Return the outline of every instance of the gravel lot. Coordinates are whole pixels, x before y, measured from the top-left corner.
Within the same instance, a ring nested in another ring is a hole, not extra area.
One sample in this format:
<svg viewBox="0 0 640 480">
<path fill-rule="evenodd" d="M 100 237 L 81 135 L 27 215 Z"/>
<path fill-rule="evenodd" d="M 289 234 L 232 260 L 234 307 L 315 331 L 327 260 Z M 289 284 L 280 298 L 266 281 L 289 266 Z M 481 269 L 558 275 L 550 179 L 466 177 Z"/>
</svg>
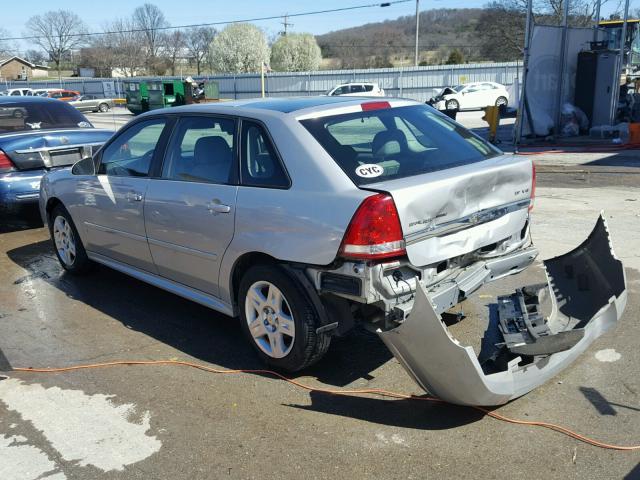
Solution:
<svg viewBox="0 0 640 480">
<path fill-rule="evenodd" d="M 300 478 L 550 478 L 640 478 L 640 452 L 618 452 L 595 448 L 548 430 L 499 422 L 471 409 L 423 402 L 362 397 L 339 397 L 307 392 L 262 374 L 218 375 L 183 367 L 137 366 L 47 374 L 11 372 L 10 367 L 62 366 L 129 359 L 138 360 L 181 359 L 223 369 L 260 368 L 236 321 L 108 269 L 100 268 L 84 279 L 65 275 L 56 262 L 45 230 L 35 224 L 34 211 L 0 224 L 0 368 L 8 378 L 0 382 L 0 479 L 93 479 Z M 630 302 L 616 330 L 603 336 L 568 370 L 535 391 L 496 410 L 511 417 L 557 423 L 609 443 L 640 445 L 640 352 L 638 348 L 640 301 L 640 169 L 633 167 L 639 156 L 612 156 L 595 166 L 580 156 L 536 157 L 539 168 L 538 191 L 532 229 L 543 259 L 561 254 L 583 240 L 604 208 L 617 254 L 625 262 Z M 422 394 L 374 334 L 359 331 L 334 343 L 322 363 L 296 377 L 298 381 L 325 388 L 376 388 Z M 464 335 L 482 332 L 481 326 L 495 295 L 543 279 L 538 263 L 525 272 L 482 289 L 462 305 L 466 318 L 452 330 Z M 130 116 L 110 113 L 88 115 L 97 126 L 125 123 Z"/>
</svg>

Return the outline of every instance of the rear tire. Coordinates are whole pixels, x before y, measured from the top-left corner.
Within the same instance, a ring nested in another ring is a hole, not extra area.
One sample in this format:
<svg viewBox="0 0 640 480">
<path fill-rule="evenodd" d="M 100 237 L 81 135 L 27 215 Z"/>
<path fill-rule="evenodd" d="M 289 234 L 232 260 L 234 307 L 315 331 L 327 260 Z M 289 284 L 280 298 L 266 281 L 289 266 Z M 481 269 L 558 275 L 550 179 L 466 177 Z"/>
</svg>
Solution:
<svg viewBox="0 0 640 480">
<path fill-rule="evenodd" d="M 98 109 L 99 112 L 105 113 L 109 111 L 109 107 L 108 104 L 104 103 L 100 103 L 102 104 L 99 104 Z"/>
<path fill-rule="evenodd" d="M 495 104 L 496 107 L 506 107 L 508 103 L 507 97 L 501 96 L 497 98 Z"/>
<path fill-rule="evenodd" d="M 72 219 L 68 212 L 62 205 L 58 205 L 52 211 L 50 215 L 49 225 L 51 237 L 55 253 L 62 267 L 71 274 L 80 275 L 90 271 L 94 265 L 87 255 Z"/>
<path fill-rule="evenodd" d="M 242 330 L 263 362 L 278 369 L 294 372 L 309 366 L 321 359 L 329 347 L 331 338 L 328 334 L 316 333 L 316 329 L 322 325 L 318 312 L 301 285 L 278 265 L 257 265 L 249 269 L 242 278 L 239 288 L 238 301 L 240 312 Z"/>
</svg>

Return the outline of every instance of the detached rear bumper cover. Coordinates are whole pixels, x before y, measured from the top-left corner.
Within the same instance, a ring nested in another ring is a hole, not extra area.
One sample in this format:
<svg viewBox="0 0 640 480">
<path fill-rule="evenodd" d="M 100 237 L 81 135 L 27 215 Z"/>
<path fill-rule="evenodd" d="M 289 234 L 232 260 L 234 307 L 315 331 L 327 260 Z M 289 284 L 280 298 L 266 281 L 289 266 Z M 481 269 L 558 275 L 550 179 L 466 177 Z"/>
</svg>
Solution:
<svg viewBox="0 0 640 480">
<path fill-rule="evenodd" d="M 626 305 L 626 281 L 622 263 L 614 256 L 605 220 L 601 215 L 587 240 L 571 252 L 544 262 L 553 310 L 546 323 L 553 334 L 572 331 L 575 341 L 569 343 L 564 350 L 551 354 L 528 357 L 526 366 L 519 355 L 509 361 L 505 369 L 496 373 L 485 373 L 472 347 L 462 346 L 451 336 L 428 298 L 424 288 L 418 288 L 413 309 L 401 325 L 391 330 L 378 332 L 383 341 L 412 377 L 424 390 L 446 401 L 467 405 L 499 405 L 525 394 L 548 380 L 572 363 L 593 341 L 616 324 Z"/>
</svg>

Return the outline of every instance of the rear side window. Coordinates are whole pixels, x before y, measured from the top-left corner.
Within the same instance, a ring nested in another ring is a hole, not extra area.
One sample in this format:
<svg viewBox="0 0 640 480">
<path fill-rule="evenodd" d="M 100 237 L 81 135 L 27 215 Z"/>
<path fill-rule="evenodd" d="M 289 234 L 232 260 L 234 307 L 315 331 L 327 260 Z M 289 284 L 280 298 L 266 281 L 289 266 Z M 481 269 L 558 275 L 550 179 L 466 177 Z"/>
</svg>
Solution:
<svg viewBox="0 0 640 480">
<path fill-rule="evenodd" d="M 226 184 L 230 183 L 235 163 L 235 121 L 231 119 L 205 116 L 203 117 L 186 117 L 180 120 L 171 141 L 163 167 L 163 178 L 174 180 L 205 183 Z"/>
<path fill-rule="evenodd" d="M 474 163 L 499 155 L 500 151 L 445 116 L 426 106 L 411 106 L 367 111 L 302 120 L 302 125 L 309 131 L 356 185 L 361 185 L 412 176 Z"/>
<path fill-rule="evenodd" d="M 248 186 L 274 188 L 288 188 L 290 185 L 290 181 L 270 140 L 264 129 L 260 124 L 249 121 L 243 121 L 241 136 L 242 141 L 241 150 L 241 180 L 242 184 Z"/>
<path fill-rule="evenodd" d="M 364 87 L 365 91 L 369 92 L 373 90 L 373 85 L 371 84 L 365 84 Z"/>
<path fill-rule="evenodd" d="M 0 133 L 13 131 L 38 130 L 61 128 L 91 128 L 92 126 L 83 115 L 74 107 L 63 102 L 40 102 L 22 97 L 13 101 L 6 101 L 0 102 Z"/>
</svg>

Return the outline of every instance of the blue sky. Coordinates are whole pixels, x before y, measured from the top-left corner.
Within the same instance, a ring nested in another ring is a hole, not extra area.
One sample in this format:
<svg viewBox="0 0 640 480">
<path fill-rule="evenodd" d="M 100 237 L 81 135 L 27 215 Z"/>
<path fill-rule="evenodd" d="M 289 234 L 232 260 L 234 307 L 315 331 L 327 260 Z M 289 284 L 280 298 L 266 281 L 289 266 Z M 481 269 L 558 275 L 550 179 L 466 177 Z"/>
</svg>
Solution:
<svg viewBox="0 0 640 480">
<path fill-rule="evenodd" d="M 189 2 L 176 0 L 150 0 L 163 10 L 168 21 L 173 25 L 241 19 L 263 16 L 280 15 L 316 10 L 367 4 L 385 0 L 333 0 L 311 1 L 277 0 L 239 0 L 232 2 L 225 0 L 202 0 Z M 129 0 L 58 0 L 54 3 L 49 0 L 29 0 L 27 9 L 16 6 L 2 9 L 2 27 L 8 30 L 14 36 L 20 36 L 23 32 L 25 23 L 31 15 L 44 12 L 51 9 L 67 9 L 75 12 L 82 18 L 92 31 L 99 30 L 104 23 L 118 16 L 129 16 L 136 6 L 143 4 L 144 0 L 135 1 Z M 351 11 L 292 18 L 292 31 L 307 32 L 318 34 L 371 22 L 381 21 L 415 13 L 415 5 L 413 1 L 383 8 L 377 7 Z M 482 7 L 489 0 L 421 0 L 421 10 L 429 8 L 449 8 Z M 279 20 L 255 22 L 270 35 L 282 30 Z M 603 14 L 607 14 L 609 9 L 606 5 L 603 9 Z M 31 47 L 22 43 L 21 49 Z"/>
</svg>

